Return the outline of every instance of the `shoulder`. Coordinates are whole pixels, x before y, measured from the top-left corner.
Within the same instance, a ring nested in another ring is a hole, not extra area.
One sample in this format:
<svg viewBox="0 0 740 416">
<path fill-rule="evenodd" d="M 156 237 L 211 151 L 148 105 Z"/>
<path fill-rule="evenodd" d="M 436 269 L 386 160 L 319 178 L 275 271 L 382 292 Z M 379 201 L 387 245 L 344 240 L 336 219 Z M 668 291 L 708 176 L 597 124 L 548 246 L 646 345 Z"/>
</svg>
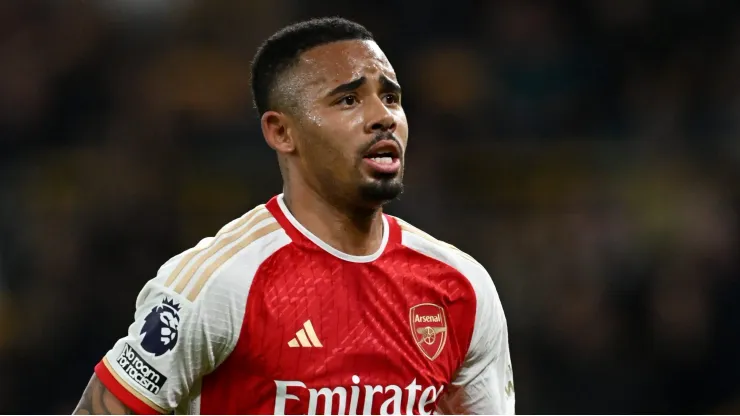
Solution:
<svg viewBox="0 0 740 416">
<path fill-rule="evenodd" d="M 466 275 L 476 275 L 483 274 L 488 275 L 484 267 L 471 256 L 451 244 L 438 239 L 405 221 L 397 217 L 393 217 L 398 224 L 401 230 L 401 241 L 404 246 L 421 253 L 436 260 L 440 261 L 456 269 L 460 272 Z"/>
<path fill-rule="evenodd" d="M 252 280 L 262 263 L 281 248 L 290 243 L 290 239 L 277 221 L 264 205 L 260 205 L 222 227 L 215 236 L 202 239 L 197 245 L 175 256 L 162 265 L 153 282 L 186 301 L 193 302 L 205 296 L 216 296 L 220 293 L 238 293 L 248 291 Z"/>
<path fill-rule="evenodd" d="M 443 263 L 451 267 L 467 278 L 475 292 L 478 299 L 495 299 L 498 303 L 498 295 L 493 281 L 486 268 L 470 255 L 450 244 L 436 238 L 405 221 L 397 217 L 392 217 L 397 223 L 401 230 L 401 244 L 405 247 L 420 253 L 430 258 Z"/>
</svg>

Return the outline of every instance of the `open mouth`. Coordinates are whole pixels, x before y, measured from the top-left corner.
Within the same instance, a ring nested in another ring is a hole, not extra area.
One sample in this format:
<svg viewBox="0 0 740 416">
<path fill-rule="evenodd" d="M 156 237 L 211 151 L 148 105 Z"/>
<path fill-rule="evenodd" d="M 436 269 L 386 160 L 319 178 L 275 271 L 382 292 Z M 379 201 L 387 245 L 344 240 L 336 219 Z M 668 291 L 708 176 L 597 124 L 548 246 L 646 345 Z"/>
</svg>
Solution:
<svg viewBox="0 0 740 416">
<path fill-rule="evenodd" d="M 400 149 L 397 143 L 392 140 L 382 140 L 374 145 L 365 155 L 364 158 L 365 162 L 376 172 L 384 174 L 396 174 L 400 169 Z"/>
<path fill-rule="evenodd" d="M 369 159 L 378 164 L 389 165 L 393 163 L 398 158 L 391 152 L 379 152 L 381 153 L 371 154 L 364 158 Z"/>
</svg>

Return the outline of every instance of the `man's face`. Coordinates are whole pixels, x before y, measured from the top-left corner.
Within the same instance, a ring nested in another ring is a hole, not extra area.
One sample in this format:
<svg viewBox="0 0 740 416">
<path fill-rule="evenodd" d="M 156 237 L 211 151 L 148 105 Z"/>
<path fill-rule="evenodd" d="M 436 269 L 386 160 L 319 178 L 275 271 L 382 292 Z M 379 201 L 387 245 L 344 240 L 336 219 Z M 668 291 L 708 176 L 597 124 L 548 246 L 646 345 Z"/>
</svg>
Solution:
<svg viewBox="0 0 740 416">
<path fill-rule="evenodd" d="M 296 135 L 297 149 L 303 175 L 310 184 L 318 187 L 326 195 L 366 206 L 376 206 L 397 197 L 402 191 L 404 157 L 408 136 L 408 125 L 401 103 L 401 92 L 394 70 L 376 43 L 371 41 L 352 40 L 332 43 L 314 48 L 302 54 L 299 64 L 294 68 L 293 79 L 296 83 L 298 106 Z"/>
</svg>

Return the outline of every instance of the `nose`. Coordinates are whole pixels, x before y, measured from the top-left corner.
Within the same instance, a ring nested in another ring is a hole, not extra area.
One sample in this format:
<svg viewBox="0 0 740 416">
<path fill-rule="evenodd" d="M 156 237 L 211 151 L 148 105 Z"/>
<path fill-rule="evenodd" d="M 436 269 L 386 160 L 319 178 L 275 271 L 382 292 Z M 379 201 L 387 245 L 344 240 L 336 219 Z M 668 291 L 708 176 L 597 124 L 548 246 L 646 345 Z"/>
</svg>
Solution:
<svg viewBox="0 0 740 416">
<path fill-rule="evenodd" d="M 397 120 L 392 111 L 378 98 L 374 102 L 370 107 L 366 125 L 365 123 L 365 131 L 369 134 L 381 132 L 395 132 L 397 125 Z"/>
</svg>

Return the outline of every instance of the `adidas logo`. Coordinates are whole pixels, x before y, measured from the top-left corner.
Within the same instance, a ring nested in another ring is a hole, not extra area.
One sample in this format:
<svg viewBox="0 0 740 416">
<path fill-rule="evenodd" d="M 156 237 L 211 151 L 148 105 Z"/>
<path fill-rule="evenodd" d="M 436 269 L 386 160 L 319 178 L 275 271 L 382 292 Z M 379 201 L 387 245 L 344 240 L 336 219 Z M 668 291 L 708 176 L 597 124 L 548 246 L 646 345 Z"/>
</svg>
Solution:
<svg viewBox="0 0 740 416">
<path fill-rule="evenodd" d="M 288 342 L 288 346 L 292 348 L 301 347 L 316 347 L 318 348 L 323 347 L 317 336 L 310 320 L 308 320 L 303 324 L 303 328 L 296 332 L 296 337 L 292 339 Z"/>
</svg>

